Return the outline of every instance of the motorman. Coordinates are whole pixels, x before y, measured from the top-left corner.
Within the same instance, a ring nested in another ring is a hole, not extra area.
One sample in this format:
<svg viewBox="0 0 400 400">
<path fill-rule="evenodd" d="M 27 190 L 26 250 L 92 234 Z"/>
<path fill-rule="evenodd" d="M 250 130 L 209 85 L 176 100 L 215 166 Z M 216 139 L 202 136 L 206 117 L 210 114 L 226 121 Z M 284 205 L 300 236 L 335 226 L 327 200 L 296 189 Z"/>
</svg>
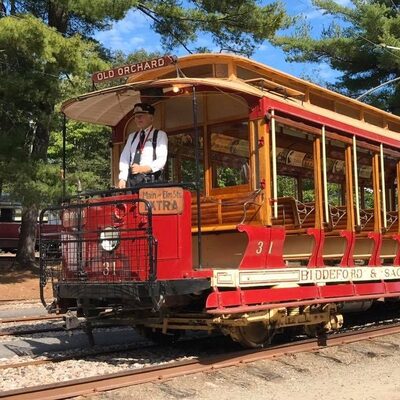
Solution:
<svg viewBox="0 0 400 400">
<path fill-rule="evenodd" d="M 166 133 L 153 127 L 153 122 L 155 109 L 152 105 L 145 103 L 138 103 L 134 105 L 133 113 L 136 125 L 138 130 L 129 135 L 120 157 L 119 168 L 119 179 L 118 188 L 134 187 L 140 183 L 155 182 L 160 180 L 167 159 L 168 149 L 168 139 Z"/>
</svg>

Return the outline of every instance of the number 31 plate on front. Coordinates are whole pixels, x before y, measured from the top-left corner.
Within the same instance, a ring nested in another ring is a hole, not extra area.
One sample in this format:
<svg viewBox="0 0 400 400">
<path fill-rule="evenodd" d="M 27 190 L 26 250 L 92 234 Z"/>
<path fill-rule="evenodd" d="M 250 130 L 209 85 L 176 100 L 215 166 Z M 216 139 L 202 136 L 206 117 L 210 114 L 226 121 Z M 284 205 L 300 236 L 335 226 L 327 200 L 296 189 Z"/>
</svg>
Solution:
<svg viewBox="0 0 400 400">
<path fill-rule="evenodd" d="M 146 200 L 152 205 L 152 209 L 153 215 L 181 214 L 183 210 L 183 189 L 179 187 L 170 187 L 166 188 L 143 188 L 139 190 L 139 198 Z M 140 202 L 139 208 L 139 212 L 143 214 L 147 213 L 147 208 L 144 202 Z"/>
</svg>

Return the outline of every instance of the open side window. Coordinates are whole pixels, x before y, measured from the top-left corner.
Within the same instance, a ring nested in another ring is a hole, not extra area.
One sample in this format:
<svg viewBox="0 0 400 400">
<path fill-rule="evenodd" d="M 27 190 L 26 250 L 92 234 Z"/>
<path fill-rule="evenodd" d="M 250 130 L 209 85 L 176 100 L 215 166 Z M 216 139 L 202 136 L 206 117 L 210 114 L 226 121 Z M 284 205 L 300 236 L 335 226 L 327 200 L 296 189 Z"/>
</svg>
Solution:
<svg viewBox="0 0 400 400">
<path fill-rule="evenodd" d="M 215 125 L 210 125 L 208 130 L 209 150 L 209 157 L 211 180 L 211 189 L 218 189 L 236 186 L 243 186 L 248 188 L 250 180 L 250 168 L 249 161 L 250 157 L 249 140 L 249 133 L 248 120 L 244 121 L 228 122 Z"/>
</svg>

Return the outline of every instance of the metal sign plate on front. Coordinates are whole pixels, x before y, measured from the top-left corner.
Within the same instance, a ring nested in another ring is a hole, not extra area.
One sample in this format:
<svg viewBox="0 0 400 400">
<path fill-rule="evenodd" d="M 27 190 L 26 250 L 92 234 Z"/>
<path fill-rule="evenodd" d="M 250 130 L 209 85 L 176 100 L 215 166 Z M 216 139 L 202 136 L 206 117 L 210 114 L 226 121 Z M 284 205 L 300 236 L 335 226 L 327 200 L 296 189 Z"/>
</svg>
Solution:
<svg viewBox="0 0 400 400">
<path fill-rule="evenodd" d="M 139 198 L 146 200 L 152 205 L 152 209 L 153 215 L 161 215 L 182 214 L 183 210 L 183 189 L 179 187 L 169 187 L 167 188 L 141 188 L 139 191 Z M 147 213 L 147 208 L 144 202 L 140 202 L 139 207 L 139 212 L 143 214 Z"/>
</svg>

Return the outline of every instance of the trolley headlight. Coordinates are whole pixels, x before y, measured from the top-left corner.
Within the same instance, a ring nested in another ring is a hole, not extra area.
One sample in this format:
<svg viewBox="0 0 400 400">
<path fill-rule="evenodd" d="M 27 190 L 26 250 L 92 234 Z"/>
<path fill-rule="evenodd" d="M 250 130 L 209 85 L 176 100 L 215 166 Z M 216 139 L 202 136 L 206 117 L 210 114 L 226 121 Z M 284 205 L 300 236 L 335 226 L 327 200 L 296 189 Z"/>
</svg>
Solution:
<svg viewBox="0 0 400 400">
<path fill-rule="evenodd" d="M 112 227 L 106 227 L 100 234 L 100 244 L 102 248 L 106 251 L 113 251 L 118 245 L 120 241 L 120 234 L 119 232 L 116 228 Z"/>
</svg>

